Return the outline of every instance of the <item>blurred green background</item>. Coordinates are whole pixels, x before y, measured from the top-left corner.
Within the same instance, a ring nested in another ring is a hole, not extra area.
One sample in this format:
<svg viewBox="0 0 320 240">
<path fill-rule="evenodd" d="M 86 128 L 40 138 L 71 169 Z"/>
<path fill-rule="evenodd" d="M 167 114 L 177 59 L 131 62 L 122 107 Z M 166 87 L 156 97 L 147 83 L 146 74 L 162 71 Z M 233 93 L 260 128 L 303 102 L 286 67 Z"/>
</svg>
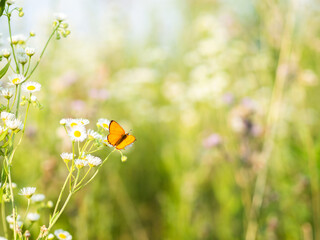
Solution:
<svg viewBox="0 0 320 240">
<path fill-rule="evenodd" d="M 71 34 L 69 38 L 51 43 L 43 61 L 32 80 L 39 81 L 43 86 L 38 98 L 45 108 L 41 110 L 32 109 L 25 138 L 16 155 L 14 170 L 14 180 L 19 187 L 35 186 L 51 200 L 55 202 L 67 172 L 59 154 L 71 149 L 70 141 L 59 124 L 61 117 L 88 117 L 92 128 L 100 117 L 116 120 L 128 131 L 138 138 L 134 146 L 123 153 L 128 156 L 127 162 L 121 163 L 119 154 L 112 155 L 95 181 L 76 195 L 56 227 L 70 231 L 76 239 L 123 240 L 253 239 L 252 234 L 258 239 L 320 239 L 319 132 L 320 15 L 320 3 L 315 0 L 263 0 L 259 1 L 174 0 L 166 1 L 123 1 L 94 1 L 90 7 L 77 11 L 77 5 L 63 10 L 70 16 Z M 40 26 L 32 17 L 33 12 L 41 13 L 41 7 L 34 8 L 35 2 L 23 1 L 28 25 L 20 25 L 19 29 L 28 32 L 29 25 Z M 263 190 L 261 206 L 252 202 L 252 198 L 261 196 Z M 42 23 L 49 33 L 50 17 L 47 25 Z M 111 13 L 105 23 L 103 16 Z M 100 152 L 101 158 L 107 152 Z"/>
</svg>

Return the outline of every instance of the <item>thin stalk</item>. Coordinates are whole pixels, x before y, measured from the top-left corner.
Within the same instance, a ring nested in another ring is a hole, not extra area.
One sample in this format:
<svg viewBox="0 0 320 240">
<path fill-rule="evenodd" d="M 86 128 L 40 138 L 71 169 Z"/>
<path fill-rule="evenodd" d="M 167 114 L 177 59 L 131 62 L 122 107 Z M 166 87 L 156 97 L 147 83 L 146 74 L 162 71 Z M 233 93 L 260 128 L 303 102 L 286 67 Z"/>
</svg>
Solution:
<svg viewBox="0 0 320 240">
<path fill-rule="evenodd" d="M 12 43 L 12 38 L 11 23 L 11 13 L 8 12 L 8 8 L 6 12 L 7 13 L 8 25 L 9 32 L 10 44 L 12 51 L 12 55 L 13 55 L 16 66 L 16 71 L 19 75 L 20 72 L 18 63 L 16 57 L 14 47 Z"/>
<path fill-rule="evenodd" d="M 53 212 L 52 216 L 53 218 L 56 213 L 60 202 L 62 198 L 62 195 L 65 189 L 68 182 L 69 178 L 71 174 L 71 172 L 70 172 L 65 181 L 59 195 L 57 202 L 55 206 L 54 212 Z"/>
<path fill-rule="evenodd" d="M 27 69 L 25 73 L 24 72 L 24 77 L 26 77 L 29 70 L 31 61 L 31 57 L 29 55 L 29 59 Z"/>
<path fill-rule="evenodd" d="M 1 208 L 2 222 L 5 236 L 5 238 L 9 239 L 8 238 L 8 229 L 6 224 L 6 220 L 5 207 L 5 203 L 3 199 L 1 201 Z"/>
<path fill-rule="evenodd" d="M 17 238 L 16 225 L 17 227 L 16 217 L 16 213 L 14 197 L 12 184 L 11 173 L 11 165 L 8 164 L 8 174 L 9 186 L 11 199 L 12 207 L 12 214 L 14 222 L 13 227 L 14 225 L 13 229 L 14 235 L 14 240 L 18 239 Z"/>
<path fill-rule="evenodd" d="M 23 219 L 23 223 L 24 223 L 26 218 L 29 211 L 31 200 L 32 199 L 28 198 L 27 208 Z"/>
<path fill-rule="evenodd" d="M 30 73 L 26 78 L 25 82 L 26 81 L 30 78 L 33 73 L 37 68 L 43 56 L 45 51 L 47 48 L 50 41 L 59 27 L 60 27 L 60 21 L 54 29 L 47 41 L 44 48 L 43 49 L 37 62 L 33 69 L 32 69 Z"/>
<path fill-rule="evenodd" d="M 281 44 L 280 53 L 275 80 L 275 84 L 273 89 L 266 125 L 266 129 L 265 138 L 261 155 L 261 160 L 263 165 L 262 169 L 258 172 L 255 186 L 254 193 L 252 200 L 246 233 L 245 240 L 255 240 L 258 229 L 258 220 L 259 214 L 263 200 L 265 187 L 266 185 L 268 169 L 268 163 L 272 153 L 274 145 L 274 140 L 278 125 L 279 116 L 280 116 L 283 98 L 283 94 L 286 78 L 280 73 L 281 67 L 284 62 L 288 61 L 291 51 L 291 36 L 293 31 L 294 21 L 294 16 L 292 10 L 293 9 L 289 9 L 286 17 L 286 21 L 283 35 Z"/>
</svg>

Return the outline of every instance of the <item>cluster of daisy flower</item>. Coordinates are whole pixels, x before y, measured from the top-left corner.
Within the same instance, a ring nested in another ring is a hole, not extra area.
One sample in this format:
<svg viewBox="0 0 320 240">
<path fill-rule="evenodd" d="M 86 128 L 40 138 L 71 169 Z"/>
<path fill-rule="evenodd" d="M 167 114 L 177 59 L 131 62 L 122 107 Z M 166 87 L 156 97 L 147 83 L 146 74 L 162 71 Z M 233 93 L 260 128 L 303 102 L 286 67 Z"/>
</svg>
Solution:
<svg viewBox="0 0 320 240">
<path fill-rule="evenodd" d="M 13 35 L 11 27 L 12 18 L 16 12 L 20 18 L 24 15 L 23 8 L 16 6 L 15 0 L 7 0 L 0 3 L 0 17 L 6 17 L 8 24 L 8 47 L 4 46 L 0 51 L 0 61 L 6 61 L 5 66 L 0 69 L 0 79 L 3 80 L 8 71 L 11 71 L 6 81 L 0 81 L 0 117 L 2 122 L 0 125 L 0 144 L 1 148 L 0 153 L 3 157 L 0 190 L 1 201 L 3 229 L 5 237 L 0 237 L 0 239 L 7 239 L 11 236 L 6 227 L 6 221 L 12 230 L 12 239 L 30 239 L 31 235 L 29 231 L 33 223 L 39 221 L 40 217 L 40 210 L 44 208 L 51 208 L 55 206 L 52 201 L 45 202 L 45 195 L 36 193 L 36 187 L 26 187 L 21 189 L 19 194 L 27 199 L 28 204 L 24 214 L 20 216 L 15 201 L 15 195 L 13 189 L 16 188 L 16 184 L 12 182 L 11 169 L 15 152 L 22 140 L 30 105 L 40 108 L 42 107 L 34 93 L 41 91 L 41 84 L 34 81 L 30 81 L 31 76 L 37 68 L 51 39 L 55 37 L 59 39 L 62 37 L 67 37 L 70 33 L 69 27 L 63 14 L 56 14 L 53 23 L 53 30 L 42 50 L 38 52 L 36 49 L 29 46 L 29 39 L 35 37 L 35 33 L 31 31 L 28 36 L 21 34 Z M 48 236 L 49 230 L 44 226 L 41 228 L 39 236 L 43 233 L 48 239 L 58 238 L 59 239 L 73 239 L 69 233 L 62 230 L 58 230 Z M 90 167 L 98 166 L 102 160 L 89 154 L 78 156 L 83 160 L 85 156 Z M 6 217 L 5 206 L 7 202 L 11 202 L 12 206 L 10 215 Z M 19 110 L 20 106 L 28 105 L 23 117 Z M 19 141 L 15 141 L 15 133 L 21 132 Z M 88 132 L 87 136 L 92 136 L 97 137 L 94 133 Z M 35 60 L 35 55 L 38 55 Z"/>
</svg>

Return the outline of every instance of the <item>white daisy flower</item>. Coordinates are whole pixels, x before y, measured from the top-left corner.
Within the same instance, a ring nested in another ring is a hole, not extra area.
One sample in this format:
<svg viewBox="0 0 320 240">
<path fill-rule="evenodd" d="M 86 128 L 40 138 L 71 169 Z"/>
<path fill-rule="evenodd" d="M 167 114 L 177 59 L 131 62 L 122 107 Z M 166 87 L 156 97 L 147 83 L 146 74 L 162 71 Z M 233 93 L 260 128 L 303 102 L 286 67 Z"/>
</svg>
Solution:
<svg viewBox="0 0 320 240">
<path fill-rule="evenodd" d="M 28 213 L 27 216 L 28 220 L 30 220 L 32 222 L 38 221 L 40 219 L 40 215 L 37 213 Z"/>
<path fill-rule="evenodd" d="M 26 64 L 28 61 L 28 56 L 26 54 L 24 49 L 20 47 L 20 49 L 19 47 L 16 51 L 17 54 L 16 54 L 18 62 L 22 64 Z"/>
<path fill-rule="evenodd" d="M 10 224 L 13 224 L 14 223 L 14 219 L 12 214 L 6 217 L 6 221 Z M 20 220 L 20 215 L 17 215 L 16 218 L 17 221 Z"/>
<path fill-rule="evenodd" d="M 67 163 L 73 159 L 73 153 L 67 153 L 65 152 L 60 155 L 63 161 Z"/>
<path fill-rule="evenodd" d="M 21 34 L 16 35 L 12 36 L 12 40 L 11 43 L 15 45 L 18 44 L 23 44 L 25 43 L 27 39 L 25 35 Z M 10 44 L 10 36 L 8 39 L 8 40 Z"/>
<path fill-rule="evenodd" d="M 92 139 L 100 140 L 102 139 L 102 135 L 101 135 L 95 131 L 90 129 L 87 131 L 88 137 L 88 138 L 94 140 Z"/>
<path fill-rule="evenodd" d="M 74 161 L 76 167 L 80 169 L 83 167 L 88 165 L 88 162 L 84 160 L 78 159 L 76 159 L 75 162 Z"/>
<path fill-rule="evenodd" d="M 6 48 L 4 48 L 3 50 L 2 48 L 2 53 L 3 57 L 8 58 L 10 57 L 11 53 L 10 49 Z"/>
<path fill-rule="evenodd" d="M 0 240 L 6 240 L 8 239 L 0 236 Z"/>
<path fill-rule="evenodd" d="M 64 118 L 60 120 L 60 125 L 66 125 L 67 123 L 67 119 Z"/>
<path fill-rule="evenodd" d="M 31 197 L 31 201 L 35 203 L 41 202 L 44 201 L 45 197 L 45 195 L 43 194 L 35 194 Z"/>
<path fill-rule="evenodd" d="M 98 118 L 97 126 L 99 126 L 105 129 L 106 130 L 110 129 L 109 128 L 110 120 L 102 118 L 100 118 L 99 120 Z"/>
<path fill-rule="evenodd" d="M 27 92 L 32 93 L 39 91 L 40 91 L 41 87 L 41 84 L 37 82 L 36 82 L 28 81 L 30 82 L 26 82 L 22 84 L 22 89 Z"/>
<path fill-rule="evenodd" d="M 27 187 L 23 188 L 20 190 L 19 195 L 22 195 L 29 199 L 32 197 L 36 190 L 36 188 L 34 187 Z"/>
<path fill-rule="evenodd" d="M 2 89 L 1 92 L 1 94 L 4 98 L 9 99 L 13 96 L 13 90 L 11 89 Z"/>
<path fill-rule="evenodd" d="M 5 2 L 9 5 L 11 5 L 15 3 L 15 0 L 8 0 Z"/>
<path fill-rule="evenodd" d="M 9 79 L 10 84 L 13 85 L 17 85 L 21 83 L 25 80 L 25 77 L 21 74 L 14 74 L 8 77 Z"/>
<path fill-rule="evenodd" d="M 82 126 L 76 126 L 78 127 L 74 127 L 69 130 L 69 135 L 72 141 L 82 142 L 87 138 L 86 129 Z"/>
<path fill-rule="evenodd" d="M 15 119 L 15 115 L 11 113 L 3 111 L 0 116 L 1 118 L 4 122 L 8 120 L 14 120 Z"/>
<path fill-rule="evenodd" d="M 54 239 L 54 236 L 51 232 L 48 236 L 48 240 L 50 240 Z"/>
<path fill-rule="evenodd" d="M 98 157 L 97 157 L 90 155 L 91 156 L 87 156 L 88 165 L 91 167 L 99 166 L 102 162 L 102 160 Z"/>
<path fill-rule="evenodd" d="M 55 13 L 54 16 L 56 20 L 60 22 L 65 21 L 66 17 L 67 16 L 63 13 Z"/>
<path fill-rule="evenodd" d="M 68 118 L 70 119 L 66 119 L 66 125 L 70 126 L 68 127 L 84 126 L 88 124 L 89 124 L 89 120 L 88 119 L 84 119 L 80 118 L 81 119 L 76 119 Z"/>
<path fill-rule="evenodd" d="M 21 130 L 23 129 L 23 125 L 22 121 L 18 120 L 20 119 L 15 119 L 13 120 L 7 120 L 5 123 L 8 128 L 14 131 L 15 130 L 19 129 Z"/>
<path fill-rule="evenodd" d="M 26 47 L 25 49 L 25 53 L 30 57 L 34 55 L 35 53 L 35 49 L 34 48 Z"/>
<path fill-rule="evenodd" d="M 69 232 L 65 231 L 61 229 L 57 230 L 54 232 L 54 233 L 59 240 L 72 240 L 72 237 Z"/>
</svg>

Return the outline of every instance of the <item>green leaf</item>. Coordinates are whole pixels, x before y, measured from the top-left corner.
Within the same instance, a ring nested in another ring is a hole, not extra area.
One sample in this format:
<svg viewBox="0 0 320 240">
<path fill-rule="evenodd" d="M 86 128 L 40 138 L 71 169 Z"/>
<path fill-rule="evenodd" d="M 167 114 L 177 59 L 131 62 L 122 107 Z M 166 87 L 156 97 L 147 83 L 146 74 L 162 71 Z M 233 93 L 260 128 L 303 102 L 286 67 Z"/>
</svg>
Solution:
<svg viewBox="0 0 320 240">
<path fill-rule="evenodd" d="M 4 131 L 0 136 L 0 141 L 2 141 L 5 137 L 7 134 L 7 132 L 8 130 Z M 1 155 L 1 154 L 0 153 L 0 155 Z"/>
<path fill-rule="evenodd" d="M 0 3 L 0 18 L 3 14 L 3 10 L 4 12 L 6 0 L 1 0 Z"/>
<path fill-rule="evenodd" d="M 8 62 L 0 72 L 0 79 L 5 75 L 8 70 L 10 65 L 10 61 L 8 61 Z"/>
</svg>

